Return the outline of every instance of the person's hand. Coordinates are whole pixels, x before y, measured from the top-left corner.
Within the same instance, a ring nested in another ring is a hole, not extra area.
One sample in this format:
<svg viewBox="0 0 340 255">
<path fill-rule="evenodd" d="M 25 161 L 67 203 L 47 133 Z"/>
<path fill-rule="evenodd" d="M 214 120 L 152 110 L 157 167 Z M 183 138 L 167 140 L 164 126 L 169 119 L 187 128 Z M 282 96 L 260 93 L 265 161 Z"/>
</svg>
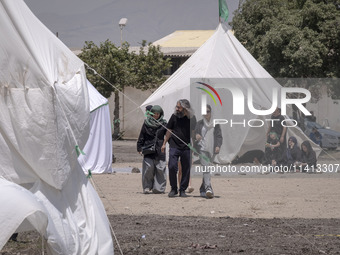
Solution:
<svg viewBox="0 0 340 255">
<path fill-rule="evenodd" d="M 197 134 L 196 135 L 196 140 L 199 141 L 202 139 L 201 135 Z"/>
<path fill-rule="evenodd" d="M 141 151 L 137 152 L 142 156 L 142 152 Z"/>
<path fill-rule="evenodd" d="M 166 144 L 163 144 L 161 148 L 161 152 L 164 153 L 165 152 Z"/>
<path fill-rule="evenodd" d="M 215 149 L 215 153 L 218 154 L 220 151 L 220 147 L 216 147 Z"/>
</svg>

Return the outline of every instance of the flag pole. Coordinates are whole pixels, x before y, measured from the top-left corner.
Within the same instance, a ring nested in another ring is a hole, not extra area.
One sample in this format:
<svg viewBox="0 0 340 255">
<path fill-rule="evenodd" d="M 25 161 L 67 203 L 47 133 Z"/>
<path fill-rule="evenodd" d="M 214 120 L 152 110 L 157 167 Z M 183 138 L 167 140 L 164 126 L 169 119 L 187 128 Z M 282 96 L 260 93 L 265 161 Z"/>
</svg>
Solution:
<svg viewBox="0 0 340 255">
<path fill-rule="evenodd" d="M 220 0 L 218 0 L 218 24 L 221 24 L 220 11 Z"/>
</svg>

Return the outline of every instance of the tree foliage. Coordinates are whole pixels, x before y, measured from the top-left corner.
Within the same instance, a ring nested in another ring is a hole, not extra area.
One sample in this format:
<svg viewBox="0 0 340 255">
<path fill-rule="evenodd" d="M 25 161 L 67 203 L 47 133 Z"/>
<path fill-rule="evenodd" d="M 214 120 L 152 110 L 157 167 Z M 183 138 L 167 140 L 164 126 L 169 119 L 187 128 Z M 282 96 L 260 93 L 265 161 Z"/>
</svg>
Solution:
<svg viewBox="0 0 340 255">
<path fill-rule="evenodd" d="M 144 40 L 138 54 L 129 50 L 129 44 L 125 42 L 121 47 L 118 47 L 108 40 L 107 40 L 98 46 L 91 41 L 86 42 L 79 57 L 89 66 L 94 70 L 87 69 L 87 77 L 100 93 L 108 99 L 113 92 L 115 95 L 114 123 L 114 138 L 120 137 L 119 104 L 119 91 L 123 91 L 124 87 L 129 86 L 144 90 L 156 88 L 165 80 L 164 71 L 170 67 L 170 59 L 165 59 L 159 47 L 154 46 L 150 43 L 147 47 Z M 102 76 L 101 78 L 98 74 Z"/>
<path fill-rule="evenodd" d="M 232 21 L 232 26 L 238 39 L 268 72 L 274 77 L 307 78 L 329 78 L 340 77 L 340 0 L 248 0 L 239 8 Z M 336 88 L 333 88 L 333 93 L 338 93 Z"/>
</svg>

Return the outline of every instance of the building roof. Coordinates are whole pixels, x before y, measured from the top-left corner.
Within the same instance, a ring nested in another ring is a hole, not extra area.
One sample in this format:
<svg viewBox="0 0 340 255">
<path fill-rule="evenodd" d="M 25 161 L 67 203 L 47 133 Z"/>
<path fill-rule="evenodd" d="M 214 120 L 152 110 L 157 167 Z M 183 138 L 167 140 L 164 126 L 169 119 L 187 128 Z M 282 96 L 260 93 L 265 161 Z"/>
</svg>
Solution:
<svg viewBox="0 0 340 255">
<path fill-rule="evenodd" d="M 163 56 L 174 57 L 189 57 L 200 47 L 160 47 L 161 52 L 165 55 Z M 139 47 L 134 46 L 129 48 L 129 52 L 134 52 L 137 54 L 139 54 L 140 48 L 141 47 Z M 147 51 L 147 49 L 144 50 Z"/>
<path fill-rule="evenodd" d="M 198 48 L 206 41 L 212 36 L 215 31 L 216 30 L 178 30 L 168 35 L 153 43 L 154 45 L 158 45 L 162 47 L 176 47 L 180 48 L 185 47 L 194 47 Z"/>
<path fill-rule="evenodd" d="M 160 46 L 160 49 L 164 56 L 173 57 L 189 57 L 200 47 L 214 34 L 215 30 L 178 30 L 160 39 L 152 44 L 156 46 Z M 130 46 L 129 51 L 138 54 L 140 50 L 140 46 Z M 74 49 L 73 52 L 77 55 L 82 51 Z"/>
</svg>

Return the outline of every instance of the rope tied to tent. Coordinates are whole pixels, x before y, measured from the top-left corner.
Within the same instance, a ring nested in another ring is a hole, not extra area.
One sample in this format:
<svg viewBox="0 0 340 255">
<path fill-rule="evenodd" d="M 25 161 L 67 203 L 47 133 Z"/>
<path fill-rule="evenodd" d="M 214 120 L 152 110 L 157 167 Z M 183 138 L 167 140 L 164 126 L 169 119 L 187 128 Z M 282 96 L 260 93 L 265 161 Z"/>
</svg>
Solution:
<svg viewBox="0 0 340 255">
<path fill-rule="evenodd" d="M 91 169 L 88 169 L 88 175 L 85 177 L 89 178 L 92 178 L 92 174 Z"/>
<path fill-rule="evenodd" d="M 85 155 L 85 153 L 80 149 L 78 145 L 77 146 L 76 144 L 75 149 L 78 157 L 80 154 Z"/>
</svg>

